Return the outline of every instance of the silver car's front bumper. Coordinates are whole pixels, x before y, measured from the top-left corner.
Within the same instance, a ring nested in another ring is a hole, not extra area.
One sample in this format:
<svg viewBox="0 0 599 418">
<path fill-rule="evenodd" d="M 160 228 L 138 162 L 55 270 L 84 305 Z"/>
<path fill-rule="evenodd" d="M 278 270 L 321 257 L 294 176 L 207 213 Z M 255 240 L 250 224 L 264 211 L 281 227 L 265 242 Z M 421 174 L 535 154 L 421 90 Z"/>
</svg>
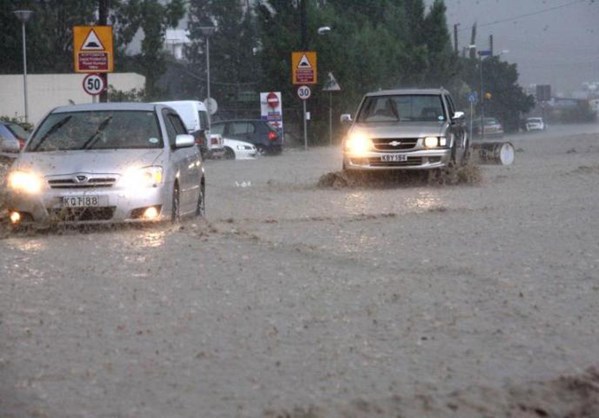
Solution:
<svg viewBox="0 0 599 418">
<path fill-rule="evenodd" d="M 150 221 L 157 221 L 166 219 L 171 216 L 164 212 L 170 210 L 171 204 L 170 198 L 164 197 L 172 195 L 164 184 L 157 187 L 142 188 L 137 190 L 129 190 L 117 188 L 105 188 L 79 190 L 47 189 L 40 193 L 35 195 L 11 191 L 7 195 L 7 207 L 9 211 L 17 211 L 25 217 L 24 221 L 43 222 L 109 223 L 126 222 L 145 222 L 149 221 L 141 216 L 144 210 L 149 207 L 155 207 L 159 209 L 160 215 Z M 65 199 L 72 204 L 68 206 Z"/>
<path fill-rule="evenodd" d="M 387 170 L 391 169 L 404 170 L 424 170 L 442 168 L 448 165 L 451 158 L 451 149 L 447 148 L 440 149 L 407 151 L 403 152 L 378 152 L 374 151 L 359 155 L 355 155 L 345 152 L 343 156 L 343 165 L 345 169 L 356 170 Z"/>
</svg>

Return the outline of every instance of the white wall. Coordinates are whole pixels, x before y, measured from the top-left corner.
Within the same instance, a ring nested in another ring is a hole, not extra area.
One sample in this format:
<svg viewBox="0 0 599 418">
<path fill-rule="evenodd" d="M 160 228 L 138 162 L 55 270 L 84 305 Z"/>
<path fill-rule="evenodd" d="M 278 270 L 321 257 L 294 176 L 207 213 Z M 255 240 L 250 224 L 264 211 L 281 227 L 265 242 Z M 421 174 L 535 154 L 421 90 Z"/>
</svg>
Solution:
<svg viewBox="0 0 599 418">
<path fill-rule="evenodd" d="M 83 90 L 83 80 L 86 74 L 78 73 L 70 74 L 31 74 L 27 76 L 28 104 L 28 115 L 29 122 L 35 124 L 52 108 L 62 105 L 68 105 L 71 101 L 75 103 L 92 103 L 93 97 Z M 0 116 L 16 117 L 24 121 L 24 97 L 23 74 L 18 75 L 0 75 Z M 134 89 L 140 90 L 145 88 L 145 77 L 135 73 L 108 73 L 108 84 L 118 90 L 127 91 Z"/>
</svg>

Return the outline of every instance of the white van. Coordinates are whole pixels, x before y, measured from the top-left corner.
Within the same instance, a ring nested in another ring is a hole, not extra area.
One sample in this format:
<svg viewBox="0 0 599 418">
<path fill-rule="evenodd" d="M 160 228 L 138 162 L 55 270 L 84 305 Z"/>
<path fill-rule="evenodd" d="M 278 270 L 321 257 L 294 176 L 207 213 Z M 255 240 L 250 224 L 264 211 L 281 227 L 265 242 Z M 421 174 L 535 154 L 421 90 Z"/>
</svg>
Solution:
<svg viewBox="0 0 599 418">
<path fill-rule="evenodd" d="M 172 101 L 154 102 L 161 104 L 168 105 L 177 111 L 187 128 L 189 133 L 193 135 L 202 152 L 202 155 L 207 158 L 215 158 L 222 157 L 225 151 L 224 144 L 222 137 L 218 135 L 211 135 L 207 110 L 205 105 L 201 101 L 191 100 L 182 100 L 180 101 Z"/>
</svg>

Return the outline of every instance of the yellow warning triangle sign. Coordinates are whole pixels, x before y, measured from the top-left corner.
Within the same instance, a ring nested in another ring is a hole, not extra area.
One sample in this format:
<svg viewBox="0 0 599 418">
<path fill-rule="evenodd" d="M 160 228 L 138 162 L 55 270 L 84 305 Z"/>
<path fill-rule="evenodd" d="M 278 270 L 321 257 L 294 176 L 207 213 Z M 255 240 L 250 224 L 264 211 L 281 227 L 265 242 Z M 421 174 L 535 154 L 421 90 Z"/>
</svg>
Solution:
<svg viewBox="0 0 599 418">
<path fill-rule="evenodd" d="M 303 55 L 298 64 L 298 68 L 310 68 L 312 67 L 309 60 L 306 55 Z"/>
<path fill-rule="evenodd" d="M 105 48 L 97 35 L 93 29 L 91 29 L 88 35 L 85 39 L 81 48 L 82 51 L 104 51 Z"/>
</svg>

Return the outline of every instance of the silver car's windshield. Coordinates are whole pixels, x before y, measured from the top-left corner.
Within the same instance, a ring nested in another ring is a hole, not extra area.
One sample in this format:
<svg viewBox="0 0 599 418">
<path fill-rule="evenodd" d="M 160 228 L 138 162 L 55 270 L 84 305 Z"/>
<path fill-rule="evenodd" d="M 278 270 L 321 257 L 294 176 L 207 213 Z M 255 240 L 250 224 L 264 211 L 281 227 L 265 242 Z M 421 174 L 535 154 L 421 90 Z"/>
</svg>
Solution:
<svg viewBox="0 0 599 418">
<path fill-rule="evenodd" d="M 386 95 L 382 96 L 374 96 L 366 97 L 357 118 L 357 123 L 419 121 L 429 122 L 445 120 L 442 102 L 440 95 Z"/>
<path fill-rule="evenodd" d="M 153 112 L 125 110 L 111 111 L 93 111 L 62 113 L 51 114 L 44 120 L 25 150 L 31 152 L 44 151 L 99 149 L 148 148 L 163 148 L 163 142 L 156 116 Z"/>
</svg>

